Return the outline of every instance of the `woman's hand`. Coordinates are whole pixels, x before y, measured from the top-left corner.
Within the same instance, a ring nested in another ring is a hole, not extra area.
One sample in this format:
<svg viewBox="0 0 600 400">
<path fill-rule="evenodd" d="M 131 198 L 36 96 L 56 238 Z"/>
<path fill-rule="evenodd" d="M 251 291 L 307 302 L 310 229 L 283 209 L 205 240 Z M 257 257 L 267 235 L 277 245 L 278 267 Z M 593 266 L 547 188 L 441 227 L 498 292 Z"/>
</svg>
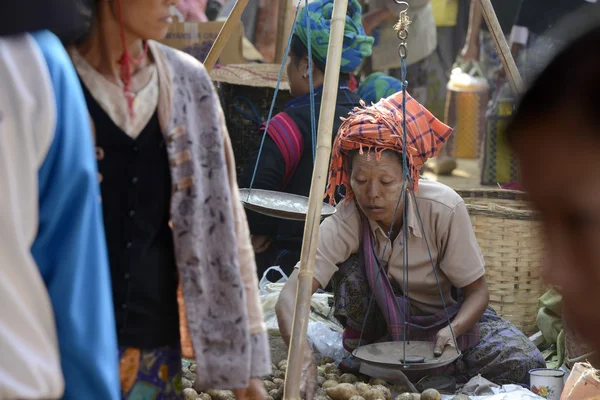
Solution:
<svg viewBox="0 0 600 400">
<path fill-rule="evenodd" d="M 460 309 L 452 322 L 452 327 L 456 338 L 469 331 L 480 320 L 488 305 L 489 299 L 488 287 L 484 275 L 472 283 L 462 288 L 462 292 L 464 299 Z M 454 346 L 454 341 L 450 330 L 450 326 L 446 326 L 437 333 L 436 340 L 436 344 L 434 348 L 434 356 L 440 356 L 443 352 L 444 348 L 448 345 Z"/>
<path fill-rule="evenodd" d="M 263 235 L 265 236 L 260 236 L 252 235 L 251 238 L 251 242 L 255 253 L 258 254 L 265 252 L 270 246 L 272 242 L 272 240 L 269 236 Z"/>
<path fill-rule="evenodd" d="M 446 327 L 442 329 L 437 333 L 436 338 L 436 343 L 434 349 L 434 357 L 440 357 L 443 353 L 447 346 L 456 347 L 450 328 L 450 326 L 446 326 Z"/>
<path fill-rule="evenodd" d="M 257 378 L 252 378 L 249 383 L 248 387 L 244 389 L 232 390 L 237 400 L 266 400 L 267 396 L 267 392 L 261 379 Z"/>
</svg>

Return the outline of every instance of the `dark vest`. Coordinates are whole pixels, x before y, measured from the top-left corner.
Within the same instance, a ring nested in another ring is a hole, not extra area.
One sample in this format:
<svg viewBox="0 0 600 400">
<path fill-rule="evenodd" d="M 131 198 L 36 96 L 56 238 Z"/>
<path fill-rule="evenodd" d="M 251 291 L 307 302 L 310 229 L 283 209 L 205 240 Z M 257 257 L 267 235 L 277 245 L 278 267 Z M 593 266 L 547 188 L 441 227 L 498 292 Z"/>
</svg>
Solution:
<svg viewBox="0 0 600 400">
<path fill-rule="evenodd" d="M 97 162 L 102 177 L 101 188 L 104 222 L 111 272 L 113 297 L 119 345 L 142 348 L 155 348 L 179 343 L 179 325 L 176 293 L 178 281 L 171 230 L 168 225 L 170 214 L 171 184 L 168 156 L 156 112 L 138 137 L 134 140 L 116 126 L 83 85 L 88 107 L 95 125 L 96 135 L 96 146 L 103 150 L 104 158 Z"/>
<path fill-rule="evenodd" d="M 304 149 L 297 169 L 293 177 L 283 191 L 308 197 L 310 190 L 314 162 L 313 157 L 313 140 L 311 130 L 310 100 L 308 96 L 304 96 L 289 103 L 285 111 L 294 121 L 302 133 L 304 141 Z M 299 222 L 280 219 L 276 220 L 279 234 L 277 241 L 281 248 L 285 248 L 299 254 L 301 247 L 304 228 L 304 222 Z M 332 137 L 332 145 L 342 121 L 340 117 L 347 117 L 349 112 L 360 104 L 360 96 L 346 88 L 340 88 L 338 92 L 333 124 Z M 317 126 L 319 121 L 322 93 L 320 89 L 315 92 L 315 121 Z"/>
</svg>

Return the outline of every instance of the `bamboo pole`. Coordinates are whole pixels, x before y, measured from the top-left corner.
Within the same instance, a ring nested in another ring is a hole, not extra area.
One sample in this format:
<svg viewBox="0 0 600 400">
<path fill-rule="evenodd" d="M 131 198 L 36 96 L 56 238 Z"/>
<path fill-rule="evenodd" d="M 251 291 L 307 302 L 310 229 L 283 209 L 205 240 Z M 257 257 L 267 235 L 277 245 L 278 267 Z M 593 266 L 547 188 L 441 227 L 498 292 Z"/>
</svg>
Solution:
<svg viewBox="0 0 600 400">
<path fill-rule="evenodd" d="M 229 39 L 233 30 L 239 22 L 249 0 L 237 0 L 235 4 L 220 31 L 207 56 L 204 65 L 208 73 L 210 73 L 216 63 Z"/>
<path fill-rule="evenodd" d="M 287 55 L 285 52 L 287 45 L 287 40 L 289 37 L 292 28 L 293 20 L 293 7 L 292 0 L 279 0 L 278 20 L 277 35 L 275 58 L 274 62 L 277 64 L 281 64 L 286 59 Z"/>
<path fill-rule="evenodd" d="M 480 0 L 481 5 L 484 18 L 496 45 L 496 49 L 507 75 L 512 88 L 515 94 L 520 96 L 523 91 L 523 82 L 507 42 L 496 14 L 490 0 Z"/>
<path fill-rule="evenodd" d="M 318 126 L 318 130 L 315 165 L 313 170 L 311 186 L 308 203 L 308 210 L 303 239 L 296 301 L 288 359 L 288 363 L 284 394 L 284 400 L 300 400 L 300 393 L 301 377 L 305 346 L 307 342 L 307 332 L 312 292 L 314 267 L 322 206 L 331 150 L 334 116 L 338 90 L 341 65 L 341 57 L 348 0 L 334 0 L 327 60 L 324 77 L 323 92 Z"/>
</svg>

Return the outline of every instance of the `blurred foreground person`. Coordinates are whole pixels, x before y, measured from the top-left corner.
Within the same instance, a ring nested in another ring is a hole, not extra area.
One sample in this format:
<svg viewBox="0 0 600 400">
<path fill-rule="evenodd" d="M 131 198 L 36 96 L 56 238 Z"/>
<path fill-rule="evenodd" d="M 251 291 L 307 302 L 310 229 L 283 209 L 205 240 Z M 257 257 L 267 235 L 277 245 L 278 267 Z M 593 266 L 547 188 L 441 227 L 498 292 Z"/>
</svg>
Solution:
<svg viewBox="0 0 600 400">
<path fill-rule="evenodd" d="M 0 226 L 0 399 L 119 399 L 117 348 L 108 266 L 90 124 L 81 88 L 67 54 L 58 38 L 46 30 L 32 34 L 16 34 L 0 38 Z"/>
<path fill-rule="evenodd" d="M 562 294 L 564 311 L 569 325 L 584 337 L 596 350 L 600 350 L 600 265 L 600 179 L 597 174 L 600 169 L 600 118 L 598 112 L 599 107 L 600 79 L 597 72 L 600 65 L 600 53 L 590 50 L 596 48 L 600 37 L 600 28 L 596 27 L 562 51 L 539 76 L 522 100 L 515 118 L 508 132 L 509 139 L 518 156 L 522 170 L 523 183 L 531 200 L 541 214 L 546 240 L 547 260 L 543 273 L 545 280 Z M 567 81 L 566 85 L 555 85 L 560 81 Z"/>
<path fill-rule="evenodd" d="M 238 398 L 266 398 L 260 377 L 269 373 L 271 368 L 267 335 L 259 299 L 255 264 L 246 217 L 239 198 L 234 159 L 219 100 L 208 74 L 202 64 L 189 55 L 158 43 L 167 34 L 176 0 L 94 0 L 92 6 L 93 20 L 89 34 L 70 49 L 72 59 L 81 80 L 89 111 L 95 128 L 104 220 L 110 264 L 119 349 L 122 395 L 124 399 L 148 399 L 161 400 L 182 398 L 182 356 L 197 360 L 196 389 L 234 389 Z"/>
</svg>

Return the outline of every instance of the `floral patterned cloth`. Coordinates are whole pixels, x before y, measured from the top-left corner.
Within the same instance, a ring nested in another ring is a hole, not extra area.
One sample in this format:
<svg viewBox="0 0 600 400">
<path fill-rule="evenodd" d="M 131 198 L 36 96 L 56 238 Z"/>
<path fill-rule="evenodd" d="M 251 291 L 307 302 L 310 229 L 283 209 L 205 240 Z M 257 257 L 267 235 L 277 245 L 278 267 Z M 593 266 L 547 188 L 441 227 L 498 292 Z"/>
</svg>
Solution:
<svg viewBox="0 0 600 400">
<path fill-rule="evenodd" d="M 181 353 L 179 345 L 157 349 L 145 350 L 128 347 L 120 347 L 119 350 L 121 387 L 123 400 L 182 400 L 182 372 Z"/>
</svg>

